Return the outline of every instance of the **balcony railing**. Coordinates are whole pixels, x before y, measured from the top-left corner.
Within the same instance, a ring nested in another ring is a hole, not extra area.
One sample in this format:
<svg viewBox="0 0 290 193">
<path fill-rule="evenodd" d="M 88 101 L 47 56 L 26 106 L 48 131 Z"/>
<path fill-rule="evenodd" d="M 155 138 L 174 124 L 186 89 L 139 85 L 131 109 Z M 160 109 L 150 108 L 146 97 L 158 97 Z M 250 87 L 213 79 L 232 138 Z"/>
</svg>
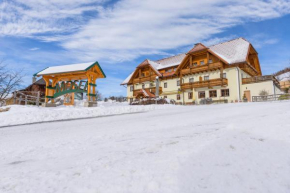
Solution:
<svg viewBox="0 0 290 193">
<path fill-rule="evenodd" d="M 267 76 L 259 76 L 247 78 L 243 78 L 242 80 L 242 84 L 248 84 L 261 82 L 268 81 L 272 81 L 277 85 L 275 86 L 280 87 L 280 83 L 279 82 L 274 76 L 270 75 L 265 75 Z"/>
<path fill-rule="evenodd" d="M 150 92 L 155 95 L 156 91 L 156 87 L 152 87 L 150 88 L 146 88 L 143 90 L 147 90 L 145 91 Z M 138 93 L 139 92 L 143 89 L 135 89 L 137 90 L 133 90 L 133 96 L 136 96 Z M 159 87 L 159 96 L 162 92 L 162 87 Z"/>
<path fill-rule="evenodd" d="M 214 86 L 227 86 L 228 84 L 228 80 L 224 78 L 223 79 L 221 78 L 217 78 L 219 79 L 214 79 L 203 81 L 194 82 L 190 83 L 184 83 L 181 85 L 181 89 L 183 90 L 188 89 L 199 88 L 208 87 L 210 88 Z"/>
<path fill-rule="evenodd" d="M 184 69 L 181 70 L 181 74 L 184 75 L 198 73 L 206 71 L 215 70 L 220 69 L 222 67 L 222 63 L 220 62 L 215 62 L 217 63 L 212 63 L 208 64 L 200 65 L 190 68 Z"/>
<path fill-rule="evenodd" d="M 138 83 L 140 83 L 148 81 L 155 81 L 156 77 L 156 75 L 152 75 L 150 76 L 137 78 L 133 79 L 133 84 Z"/>
</svg>

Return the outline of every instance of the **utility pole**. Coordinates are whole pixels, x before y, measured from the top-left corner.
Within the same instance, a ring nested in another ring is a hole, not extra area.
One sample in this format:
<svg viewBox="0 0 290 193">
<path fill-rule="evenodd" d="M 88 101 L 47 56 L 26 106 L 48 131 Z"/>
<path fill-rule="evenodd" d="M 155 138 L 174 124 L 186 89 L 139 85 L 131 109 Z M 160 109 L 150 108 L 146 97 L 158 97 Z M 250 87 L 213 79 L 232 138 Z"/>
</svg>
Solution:
<svg viewBox="0 0 290 193">
<path fill-rule="evenodd" d="M 155 98 L 156 105 L 157 104 L 157 100 L 159 97 L 159 78 L 160 77 L 156 76 L 155 84 L 156 84 Z"/>
</svg>

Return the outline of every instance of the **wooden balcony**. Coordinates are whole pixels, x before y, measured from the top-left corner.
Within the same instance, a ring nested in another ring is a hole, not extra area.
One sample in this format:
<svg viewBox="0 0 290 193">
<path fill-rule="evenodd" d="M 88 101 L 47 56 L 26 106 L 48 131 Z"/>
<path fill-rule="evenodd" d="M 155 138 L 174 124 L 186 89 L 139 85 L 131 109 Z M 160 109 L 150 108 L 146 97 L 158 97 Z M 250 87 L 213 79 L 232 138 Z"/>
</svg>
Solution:
<svg viewBox="0 0 290 193">
<path fill-rule="evenodd" d="M 133 79 L 133 84 L 140 83 L 148 81 L 155 81 L 156 77 L 156 75 L 152 75 L 150 76 L 137 78 Z"/>
<path fill-rule="evenodd" d="M 200 65 L 190 68 L 184 69 L 181 70 L 181 74 L 184 75 L 197 73 L 209 71 L 217 70 L 221 68 L 222 67 L 222 63 L 220 62 L 215 62 L 217 63 L 212 63 L 208 64 Z"/>
<path fill-rule="evenodd" d="M 146 88 L 143 90 L 147 90 L 146 91 L 151 93 L 155 95 L 156 91 L 156 87 L 152 87 L 150 88 Z M 136 96 L 138 92 L 139 92 L 143 89 L 136 89 L 137 90 L 133 90 L 133 96 Z M 159 96 L 162 92 L 162 87 L 159 87 Z"/>
<path fill-rule="evenodd" d="M 224 78 L 223 79 L 221 78 L 217 78 L 219 79 L 214 79 L 203 81 L 194 82 L 190 83 L 183 83 L 181 86 L 181 90 L 191 89 L 196 88 L 201 88 L 206 87 L 210 88 L 214 86 L 227 86 L 228 84 L 228 80 Z"/>
<path fill-rule="evenodd" d="M 242 63 L 244 64 L 239 64 L 238 67 L 239 67 L 244 71 L 249 74 L 253 76 L 257 76 L 259 74 L 258 72 L 251 64 L 247 63 Z"/>
<path fill-rule="evenodd" d="M 259 76 L 247 78 L 243 78 L 242 80 L 242 84 L 246 84 L 257 83 L 267 81 L 273 81 L 276 86 L 280 88 L 280 84 L 278 80 L 273 76 L 271 75 L 268 75 L 264 76 Z"/>
</svg>

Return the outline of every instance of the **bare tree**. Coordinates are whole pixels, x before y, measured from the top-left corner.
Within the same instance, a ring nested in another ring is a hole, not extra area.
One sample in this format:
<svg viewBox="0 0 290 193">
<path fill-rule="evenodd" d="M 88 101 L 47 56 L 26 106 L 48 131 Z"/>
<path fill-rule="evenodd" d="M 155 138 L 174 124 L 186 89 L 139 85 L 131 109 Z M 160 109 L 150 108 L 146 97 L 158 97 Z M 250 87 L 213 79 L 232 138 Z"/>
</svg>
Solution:
<svg viewBox="0 0 290 193">
<path fill-rule="evenodd" d="M 22 71 L 14 71 L 8 70 L 6 65 L 3 64 L 3 60 L 1 63 L 0 61 L 0 102 L 4 101 L 4 100 L 7 96 L 18 88 L 19 88 L 24 76 L 23 77 Z"/>
<path fill-rule="evenodd" d="M 97 90 L 96 89 L 97 99 L 98 100 L 102 100 L 103 98 L 102 94 Z"/>
</svg>

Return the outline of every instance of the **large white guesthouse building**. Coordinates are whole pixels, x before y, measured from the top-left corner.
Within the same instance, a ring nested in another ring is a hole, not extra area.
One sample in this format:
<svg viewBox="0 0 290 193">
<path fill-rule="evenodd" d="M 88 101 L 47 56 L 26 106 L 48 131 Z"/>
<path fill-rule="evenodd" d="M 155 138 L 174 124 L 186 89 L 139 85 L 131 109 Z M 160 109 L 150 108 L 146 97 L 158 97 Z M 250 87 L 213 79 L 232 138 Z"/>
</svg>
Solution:
<svg viewBox="0 0 290 193">
<path fill-rule="evenodd" d="M 269 94 L 280 94 L 279 82 L 272 75 L 262 76 L 262 72 L 257 51 L 255 49 L 252 44 L 243 38 L 240 38 L 207 47 L 200 43 L 196 44 L 189 52 L 155 61 L 147 59 L 137 66 L 135 70 L 125 79 L 122 85 L 127 85 L 127 97 L 130 102 L 136 99 L 145 98 L 155 98 L 156 89 L 159 89 L 159 97 L 163 98 L 174 99 L 177 103 L 184 104 L 199 104 L 202 99 L 211 98 L 212 101 L 216 101 L 237 102 L 247 98 L 247 101 L 251 101 L 253 96 L 258 96 L 260 92 L 264 90 Z M 156 88 L 156 76 L 159 80 L 159 88 Z"/>
</svg>

